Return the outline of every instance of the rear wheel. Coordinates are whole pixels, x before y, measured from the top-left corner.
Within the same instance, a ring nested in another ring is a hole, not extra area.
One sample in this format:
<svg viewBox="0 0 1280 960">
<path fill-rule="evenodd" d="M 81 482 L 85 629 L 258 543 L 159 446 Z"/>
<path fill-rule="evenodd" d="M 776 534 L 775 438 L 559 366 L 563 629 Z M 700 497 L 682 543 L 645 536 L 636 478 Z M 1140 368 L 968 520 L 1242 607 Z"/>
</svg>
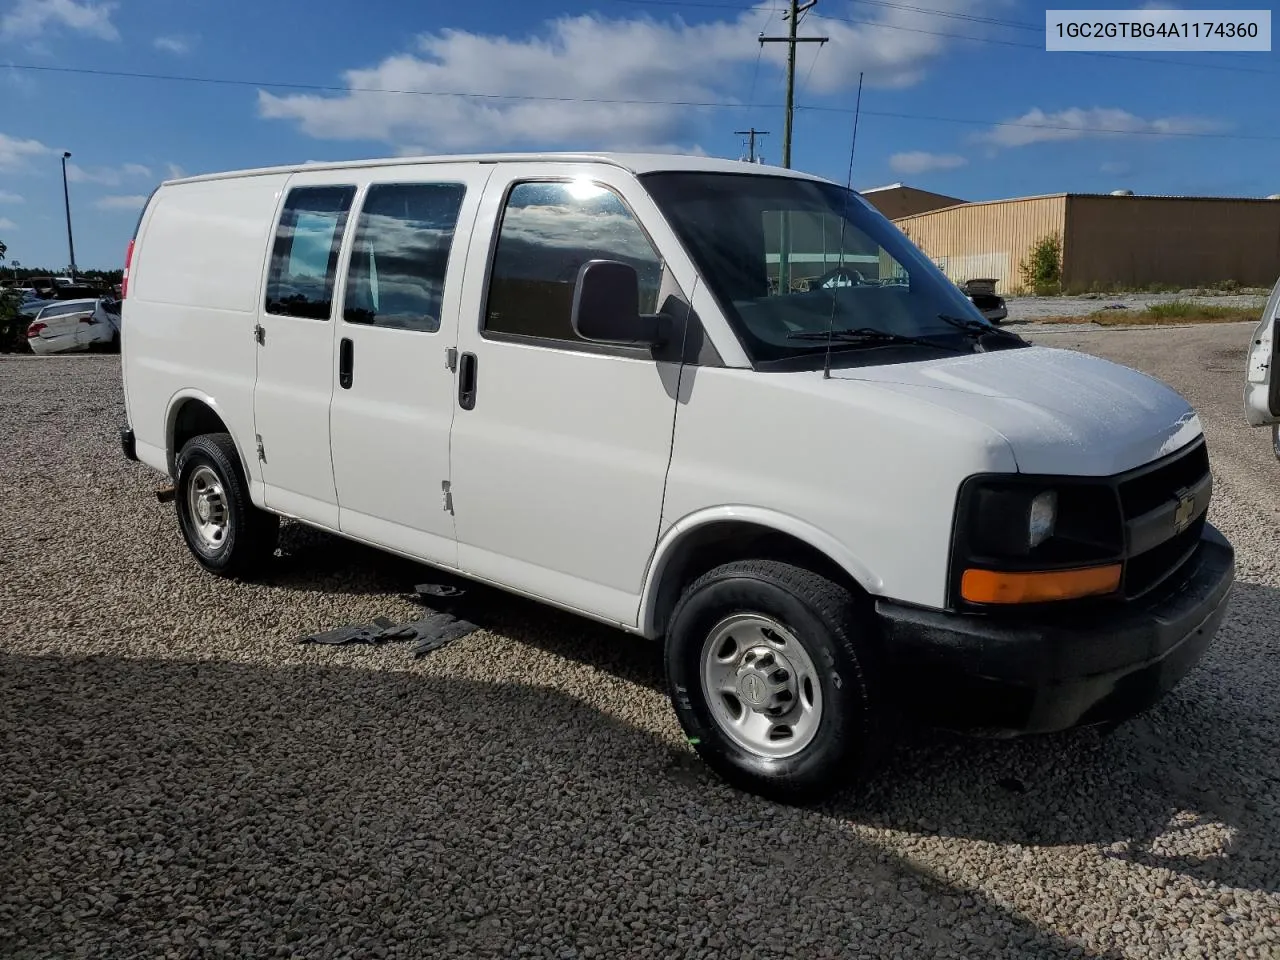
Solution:
<svg viewBox="0 0 1280 960">
<path fill-rule="evenodd" d="M 279 518 L 256 508 L 252 503 L 236 449 L 229 433 L 213 433 L 194 437 L 185 444 L 177 458 L 176 505 L 180 527 L 190 551 L 206 569 L 223 576 L 242 576 L 256 572 L 275 550 L 278 537 Z"/>
<path fill-rule="evenodd" d="M 884 738 L 870 622 L 863 607 L 848 589 L 811 571 L 776 561 L 739 561 L 712 570 L 688 587 L 674 610 L 665 646 L 668 680 L 677 715 L 690 743 L 713 769 L 732 784 L 754 793 L 792 803 L 817 799 L 869 771 L 882 748 Z"/>
</svg>

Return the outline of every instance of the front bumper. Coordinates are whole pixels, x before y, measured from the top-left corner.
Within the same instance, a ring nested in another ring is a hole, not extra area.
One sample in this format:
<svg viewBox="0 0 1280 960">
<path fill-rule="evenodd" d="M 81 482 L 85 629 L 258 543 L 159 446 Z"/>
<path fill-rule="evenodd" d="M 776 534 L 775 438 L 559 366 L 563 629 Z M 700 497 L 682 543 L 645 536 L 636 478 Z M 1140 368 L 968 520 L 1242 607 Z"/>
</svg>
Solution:
<svg viewBox="0 0 1280 960">
<path fill-rule="evenodd" d="M 1196 552 L 1159 590 L 1135 603 L 1027 618 L 959 615 L 879 601 L 877 607 L 896 695 L 912 716 L 928 724 L 992 735 L 1047 732 L 1125 719 L 1150 707 L 1183 678 L 1204 654 L 1225 615 L 1234 576 L 1234 548 L 1217 530 L 1207 524 Z"/>
</svg>

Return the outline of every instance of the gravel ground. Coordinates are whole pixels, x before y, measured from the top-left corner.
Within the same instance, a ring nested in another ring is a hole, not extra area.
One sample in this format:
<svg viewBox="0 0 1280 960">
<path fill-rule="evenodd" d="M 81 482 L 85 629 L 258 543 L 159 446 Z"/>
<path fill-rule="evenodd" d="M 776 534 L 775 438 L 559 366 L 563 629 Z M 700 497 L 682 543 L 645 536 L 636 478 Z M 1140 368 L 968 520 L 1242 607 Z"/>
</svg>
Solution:
<svg viewBox="0 0 1280 960">
<path fill-rule="evenodd" d="M 237 586 L 201 573 L 182 545 L 171 508 L 155 501 L 156 476 L 119 458 L 114 431 L 122 416 L 116 357 L 0 359 L 0 531 L 0 605 L 7 627 L 0 644 L 0 949 L 4 957 L 895 957 L 1280 957 L 1280 557 L 1279 469 L 1264 433 L 1243 427 L 1239 406 L 1246 324 L 1168 330 L 1035 333 L 1036 340 L 1098 352 L 1166 378 L 1198 405 L 1207 426 L 1217 480 L 1214 519 L 1238 545 L 1241 581 L 1227 622 L 1205 662 L 1153 711 L 1105 737 L 1092 731 L 1014 742 L 972 741 L 924 732 L 909 735 L 876 783 L 813 809 L 784 808 L 729 790 L 704 769 L 682 740 L 664 695 L 656 646 L 494 592 L 472 592 L 467 613 L 486 629 L 417 661 L 400 645 L 352 649 L 297 645 L 308 631 L 417 609 L 405 592 L 427 575 L 418 567 L 290 525 L 270 582 Z"/>
<path fill-rule="evenodd" d="M 1181 300 L 1227 307 L 1242 307 L 1261 311 L 1267 300 L 1267 294 L 1194 296 L 1185 293 L 1098 295 L 1046 297 L 1011 297 L 1006 300 L 1009 323 L 1032 322 L 1050 317 L 1084 317 L 1111 305 L 1120 304 L 1132 312 L 1146 309 L 1153 305 Z"/>
</svg>

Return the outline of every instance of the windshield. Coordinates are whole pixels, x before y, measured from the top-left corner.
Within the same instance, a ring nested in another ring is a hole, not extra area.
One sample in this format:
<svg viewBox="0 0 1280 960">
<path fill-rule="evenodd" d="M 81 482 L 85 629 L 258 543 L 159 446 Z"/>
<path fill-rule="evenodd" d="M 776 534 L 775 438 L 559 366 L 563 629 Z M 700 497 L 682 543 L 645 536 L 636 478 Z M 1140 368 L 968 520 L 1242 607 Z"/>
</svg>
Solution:
<svg viewBox="0 0 1280 960">
<path fill-rule="evenodd" d="M 973 331 L 994 330 L 968 298 L 894 226 L 856 194 L 832 184 L 786 177 L 746 174 L 668 172 L 645 175 L 642 180 L 685 245 L 755 363 L 823 354 L 828 330 L 872 332 L 894 335 L 875 339 L 875 346 L 905 346 L 905 337 L 926 342 L 913 344 L 915 355 L 894 354 L 893 360 L 915 359 L 932 344 L 947 352 L 980 349 Z M 833 351 L 865 351 L 869 338 L 845 335 L 832 342 Z M 867 360 L 883 363 L 891 357 L 879 354 Z"/>
</svg>

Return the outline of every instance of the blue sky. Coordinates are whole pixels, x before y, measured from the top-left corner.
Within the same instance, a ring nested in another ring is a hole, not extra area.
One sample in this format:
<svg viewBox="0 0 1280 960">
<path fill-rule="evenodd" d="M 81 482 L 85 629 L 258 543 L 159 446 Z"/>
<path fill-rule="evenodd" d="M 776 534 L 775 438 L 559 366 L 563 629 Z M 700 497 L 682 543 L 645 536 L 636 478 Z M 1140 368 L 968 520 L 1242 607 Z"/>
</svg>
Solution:
<svg viewBox="0 0 1280 960">
<path fill-rule="evenodd" d="M 329 0 L 117 0 L 0 0 L 0 238 L 23 264 L 58 266 L 68 262 L 59 157 L 71 150 L 71 200 L 79 267 L 118 267 L 143 199 L 160 180 L 176 175 L 298 161 L 486 150 L 648 148 L 740 157 L 744 147 L 733 131 L 753 126 L 772 132 L 761 141 L 766 162 L 779 162 L 783 124 L 783 44 L 760 48 L 756 36 L 785 34 L 781 0 L 589 0 L 553 3 L 546 0 L 365 0 L 354 7 Z M 830 43 L 800 47 L 793 166 L 844 180 L 858 73 L 866 73 L 853 183 L 862 188 L 899 181 L 972 200 L 1065 191 L 1260 196 L 1280 192 L 1280 68 L 1276 53 L 1191 53 L 1110 57 L 1044 52 L 1044 7 L 1006 0 L 822 0 L 801 22 L 800 35 L 830 36 Z M 30 67 L 98 70 L 242 81 L 230 84 L 85 75 Z M 538 99 L 469 99 L 367 90 L 511 94 Z M 272 83 L 320 86 L 330 90 L 289 89 Z"/>
</svg>

